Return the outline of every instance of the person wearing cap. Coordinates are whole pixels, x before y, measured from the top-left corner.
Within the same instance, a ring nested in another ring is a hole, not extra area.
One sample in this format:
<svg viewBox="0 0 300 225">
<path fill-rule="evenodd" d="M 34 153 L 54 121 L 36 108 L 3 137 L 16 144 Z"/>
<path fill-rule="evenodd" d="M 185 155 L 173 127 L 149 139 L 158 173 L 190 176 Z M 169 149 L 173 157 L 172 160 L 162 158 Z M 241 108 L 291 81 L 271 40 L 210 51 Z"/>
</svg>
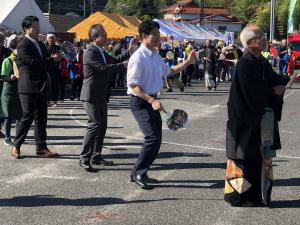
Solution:
<svg viewBox="0 0 300 225">
<path fill-rule="evenodd" d="M 48 74 L 47 72 L 48 78 L 48 96 L 49 106 L 57 107 L 57 101 L 59 100 L 60 82 L 60 77 L 59 62 L 55 62 L 53 67 L 49 68 L 48 69 Z M 47 42 L 46 47 L 50 55 L 53 55 L 61 52 L 61 50 L 59 46 L 55 44 L 55 35 L 51 33 L 47 34 Z"/>
<path fill-rule="evenodd" d="M 182 81 L 185 87 L 186 86 L 192 86 L 191 84 L 191 80 L 194 69 L 194 65 L 192 64 L 190 65 L 186 68 L 186 69 L 184 73 L 182 73 Z M 190 54 L 190 53 L 194 48 L 192 41 L 191 43 L 190 41 L 185 49 L 185 57 L 187 58 Z"/>
<path fill-rule="evenodd" d="M 148 177 L 147 172 L 157 156 L 160 148 L 162 137 L 162 120 L 160 115 L 160 111 L 165 111 L 163 105 L 157 98 L 157 93 L 163 89 L 163 78 L 170 74 L 176 74 L 183 70 L 195 60 L 196 56 L 193 50 L 185 61 L 173 67 L 169 68 L 157 51 L 157 48 L 160 42 L 160 34 L 159 30 L 160 26 L 157 22 L 148 20 L 141 23 L 139 27 L 139 34 L 142 40 L 140 48 L 130 57 L 127 72 L 127 94 L 130 95 L 130 109 L 141 130 L 145 137 L 144 143 L 137 160 L 133 168 L 129 179 L 144 189 L 148 189 L 152 187 L 147 184 L 157 182 L 159 181 Z"/>
</svg>

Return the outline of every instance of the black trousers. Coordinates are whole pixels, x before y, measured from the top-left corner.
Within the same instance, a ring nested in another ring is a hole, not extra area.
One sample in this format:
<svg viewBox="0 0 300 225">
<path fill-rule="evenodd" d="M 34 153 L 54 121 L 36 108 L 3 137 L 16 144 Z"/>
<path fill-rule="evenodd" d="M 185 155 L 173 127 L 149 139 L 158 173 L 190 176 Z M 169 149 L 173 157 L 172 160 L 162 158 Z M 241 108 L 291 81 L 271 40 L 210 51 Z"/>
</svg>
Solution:
<svg viewBox="0 0 300 225">
<path fill-rule="evenodd" d="M 101 155 L 103 144 L 103 143 L 107 128 L 107 103 L 96 104 L 89 102 L 84 102 L 84 107 L 85 107 L 88 118 L 87 128 L 82 147 L 81 158 L 85 161 L 90 161 L 92 157 L 94 161 L 95 159 L 96 161 L 101 159 Z"/>
<path fill-rule="evenodd" d="M 149 103 L 138 97 L 132 96 L 130 100 L 130 106 L 132 113 L 145 137 L 143 145 L 138 158 L 132 171 L 132 175 L 136 176 L 138 175 L 145 176 L 150 167 L 155 160 L 158 154 L 161 145 L 162 135 L 162 122 L 160 112 L 153 110 L 151 105 Z"/>
<path fill-rule="evenodd" d="M 60 98 L 59 96 L 60 101 L 64 101 L 65 97 L 65 89 L 67 77 L 66 76 L 62 76 L 61 74 L 60 79 Z"/>
<path fill-rule="evenodd" d="M 48 99 L 48 101 L 55 101 L 59 100 L 60 90 L 60 71 L 57 69 L 53 69 L 53 71 L 47 73 L 48 78 L 47 81 Z"/>
<path fill-rule="evenodd" d="M 80 96 L 83 83 L 83 78 L 81 77 L 77 77 L 76 79 L 72 79 L 71 81 L 72 87 L 72 92 L 71 94 L 73 98 L 79 98 Z"/>
<path fill-rule="evenodd" d="M 33 94 L 19 94 L 19 96 L 23 112 L 22 117 L 20 121 L 16 132 L 16 136 L 14 140 L 14 146 L 19 149 L 24 142 L 27 135 L 33 121 L 34 121 L 34 136 L 36 144 L 36 151 L 47 149 L 46 141 L 47 133 L 46 135 L 47 117 L 47 93 L 45 90 L 43 93 Z"/>
<path fill-rule="evenodd" d="M 182 81 L 184 85 L 191 84 L 192 75 L 194 70 L 194 65 L 192 64 L 188 66 L 182 75 Z"/>
</svg>

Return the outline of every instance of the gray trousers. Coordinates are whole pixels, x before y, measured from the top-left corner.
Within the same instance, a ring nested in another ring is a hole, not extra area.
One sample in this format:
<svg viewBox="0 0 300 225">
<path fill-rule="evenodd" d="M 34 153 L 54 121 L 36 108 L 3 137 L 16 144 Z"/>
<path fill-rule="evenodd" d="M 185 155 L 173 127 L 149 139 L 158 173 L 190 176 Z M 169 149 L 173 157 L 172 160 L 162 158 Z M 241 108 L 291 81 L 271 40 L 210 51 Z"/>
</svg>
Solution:
<svg viewBox="0 0 300 225">
<path fill-rule="evenodd" d="M 103 141 L 106 133 L 107 127 L 107 103 L 96 104 L 89 102 L 83 102 L 87 115 L 88 119 L 87 128 L 82 147 L 81 158 L 85 161 L 90 161 L 92 157 L 94 161 L 95 159 L 96 161 L 101 159 L 101 154 L 103 145 Z"/>
</svg>

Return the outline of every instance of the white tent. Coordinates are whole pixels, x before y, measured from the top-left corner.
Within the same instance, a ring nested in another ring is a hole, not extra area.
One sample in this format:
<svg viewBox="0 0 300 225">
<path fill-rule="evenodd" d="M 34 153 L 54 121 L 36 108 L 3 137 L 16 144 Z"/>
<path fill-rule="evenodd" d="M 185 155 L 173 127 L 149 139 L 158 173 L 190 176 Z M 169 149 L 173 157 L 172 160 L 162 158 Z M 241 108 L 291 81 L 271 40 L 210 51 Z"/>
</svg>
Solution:
<svg viewBox="0 0 300 225">
<path fill-rule="evenodd" d="M 5 26 L 9 30 L 13 32 L 23 32 L 21 24 L 23 19 L 27 16 L 35 16 L 39 18 L 40 30 L 41 33 L 46 33 L 55 31 L 53 27 L 47 19 L 46 19 L 41 10 L 38 6 L 34 0 L 1 0 L 0 4 L 0 24 L 1 26 Z"/>
</svg>

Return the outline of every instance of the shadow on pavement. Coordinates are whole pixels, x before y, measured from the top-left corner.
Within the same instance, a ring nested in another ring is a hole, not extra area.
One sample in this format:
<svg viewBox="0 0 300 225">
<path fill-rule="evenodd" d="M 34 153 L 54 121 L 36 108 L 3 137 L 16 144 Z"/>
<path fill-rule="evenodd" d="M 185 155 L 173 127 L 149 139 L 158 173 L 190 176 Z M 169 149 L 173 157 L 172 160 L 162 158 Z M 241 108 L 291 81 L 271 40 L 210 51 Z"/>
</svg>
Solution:
<svg viewBox="0 0 300 225">
<path fill-rule="evenodd" d="M 224 188 L 224 180 L 163 180 L 165 181 L 161 181 L 160 184 L 154 185 L 151 186 L 154 188 L 202 188 L 215 189 L 219 189 Z"/>
<path fill-rule="evenodd" d="M 291 200 L 275 201 L 271 201 L 270 206 L 270 208 L 300 208 L 300 199 L 296 200 Z"/>
<path fill-rule="evenodd" d="M 24 196 L 14 197 L 10 199 L 0 199 L 0 207 L 32 207 L 55 206 L 93 206 L 108 205 L 121 204 L 138 203 L 142 203 L 160 201 L 165 201 L 180 200 L 176 198 L 169 198 L 150 200 L 139 200 L 127 201 L 120 198 L 108 197 L 90 198 L 72 199 L 55 197 L 52 195 L 34 195 L 32 196 Z"/>
<path fill-rule="evenodd" d="M 211 156 L 210 154 L 202 153 L 198 153 L 180 152 L 160 152 L 157 158 L 158 159 L 164 159 L 180 157 L 207 157 Z M 134 158 L 135 159 L 137 158 L 139 154 L 137 153 L 117 153 L 115 154 L 105 154 L 104 156 L 105 158 L 122 159 L 130 159 Z M 139 143 L 124 143 L 124 145 L 139 145 Z M 113 143 L 105 143 L 105 145 L 109 146 L 113 146 Z"/>
<path fill-rule="evenodd" d="M 275 178 L 274 182 L 274 186 L 300 186 L 300 178 L 292 178 L 288 179 L 280 179 L 276 180 Z"/>
</svg>

